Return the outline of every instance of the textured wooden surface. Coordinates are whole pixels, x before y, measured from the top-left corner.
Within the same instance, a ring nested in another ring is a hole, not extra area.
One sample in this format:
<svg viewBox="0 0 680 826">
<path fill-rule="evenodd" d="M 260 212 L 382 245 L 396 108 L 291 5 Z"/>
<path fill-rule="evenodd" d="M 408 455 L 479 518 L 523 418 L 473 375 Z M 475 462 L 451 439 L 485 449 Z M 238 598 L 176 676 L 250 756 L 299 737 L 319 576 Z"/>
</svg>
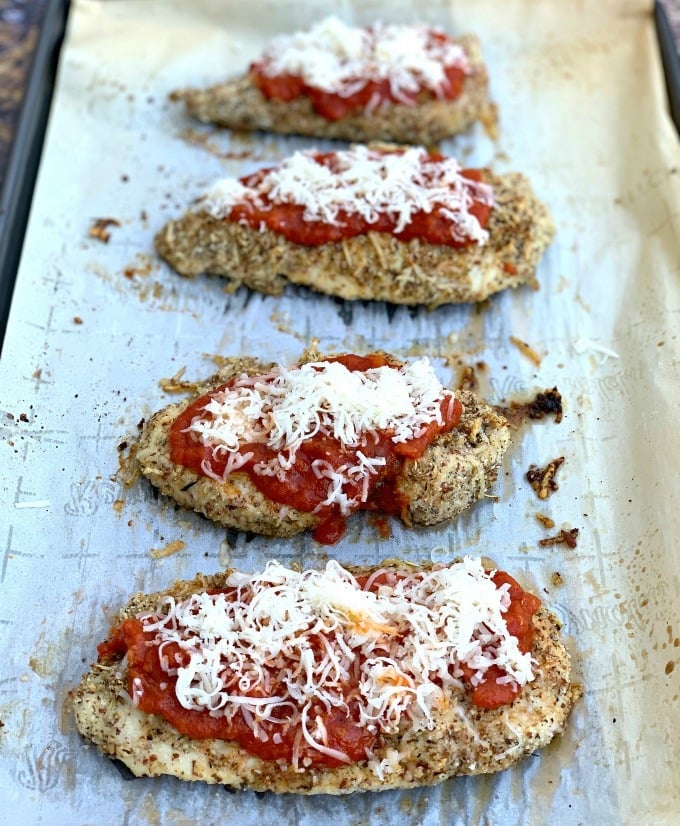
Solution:
<svg viewBox="0 0 680 826">
<path fill-rule="evenodd" d="M 28 0 L 24 2 L 17 0 L 0 0 L 0 182 L 3 180 L 31 65 L 47 0 Z"/>
</svg>

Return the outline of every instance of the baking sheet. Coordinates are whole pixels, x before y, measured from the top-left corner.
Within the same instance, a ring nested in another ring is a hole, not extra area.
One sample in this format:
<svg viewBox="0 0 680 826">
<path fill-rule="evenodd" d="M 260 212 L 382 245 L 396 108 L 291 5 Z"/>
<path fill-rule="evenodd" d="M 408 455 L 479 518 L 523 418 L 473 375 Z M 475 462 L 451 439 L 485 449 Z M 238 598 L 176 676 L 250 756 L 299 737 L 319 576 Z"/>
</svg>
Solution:
<svg viewBox="0 0 680 826">
<path fill-rule="evenodd" d="M 641 2 L 561 3 L 521 0 L 442 3 L 339 3 L 335 11 L 350 22 L 423 18 L 457 32 L 476 31 L 482 40 L 501 117 L 500 139 L 494 143 L 479 131 L 442 147 L 469 162 L 525 171 L 553 212 L 559 234 L 538 270 L 542 289 L 502 294 L 481 307 L 450 307 L 431 312 L 363 303 L 352 305 L 297 289 L 276 300 L 241 290 L 230 296 L 218 279 L 181 280 L 154 258 L 152 234 L 219 175 L 245 173 L 311 142 L 262 136 L 244 139 L 190 122 L 166 97 L 174 87 L 213 82 L 244 67 L 272 34 L 304 25 L 328 12 L 323 3 L 152 2 L 76 0 L 72 13 L 0 369 L 2 445 L 0 548 L 0 798 L 18 823 L 315 823 L 552 823 L 676 823 L 680 815 L 676 765 L 680 755 L 677 507 L 673 503 L 680 457 L 677 433 L 680 289 L 680 151 L 668 116 L 649 5 Z M 541 422 L 519 432 L 492 500 L 479 504 L 453 525 L 405 532 L 394 524 L 391 540 L 380 540 L 370 520 L 357 517 L 332 553 L 343 562 L 371 563 L 395 554 L 416 560 L 484 553 L 537 590 L 563 620 L 585 693 L 565 734 L 542 753 L 498 776 L 454 779 L 435 788 L 335 798 L 276 797 L 163 779 L 133 779 L 81 741 L 73 725 L 69 696 L 106 632 L 110 615 L 134 591 L 164 588 L 174 579 L 231 565 L 254 570 L 267 557 L 318 565 L 327 551 L 304 536 L 287 542 L 229 534 L 158 499 L 144 483 L 124 488 L 118 471 L 118 444 L 135 433 L 138 421 L 169 401 L 157 382 L 184 368 L 187 379 L 213 372 L 213 356 L 243 353 L 292 362 L 315 336 L 327 351 L 384 348 L 403 356 L 430 353 L 444 381 L 456 382 L 460 365 L 479 365 L 480 393 L 495 402 L 519 399 L 556 384 L 566 399 L 563 423 Z M 523 478 L 530 463 L 543 464 L 565 455 L 557 494 L 542 504 Z M 537 511 L 580 531 L 577 549 L 541 548 Z M 115 218 L 107 245 L 87 236 L 96 218 Z M 528 342 L 544 357 L 538 369 L 510 344 L 510 335 Z M 151 554 L 179 539 L 184 550 L 162 559 Z"/>
</svg>

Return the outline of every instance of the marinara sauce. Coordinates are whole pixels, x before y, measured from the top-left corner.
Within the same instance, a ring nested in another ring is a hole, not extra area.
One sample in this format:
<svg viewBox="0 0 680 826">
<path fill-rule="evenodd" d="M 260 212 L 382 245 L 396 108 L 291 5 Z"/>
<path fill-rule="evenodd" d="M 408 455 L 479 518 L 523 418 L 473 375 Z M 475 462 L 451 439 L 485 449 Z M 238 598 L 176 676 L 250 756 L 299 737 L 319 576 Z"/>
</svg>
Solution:
<svg viewBox="0 0 680 826">
<path fill-rule="evenodd" d="M 318 434 L 307 440 L 298 448 L 293 465 L 283 479 L 255 472 L 254 465 L 275 459 L 277 452 L 263 443 L 241 444 L 239 454 L 253 453 L 251 458 L 237 471 L 247 473 L 254 486 L 270 500 L 306 512 L 315 512 L 320 520 L 313 532 L 314 539 L 323 544 L 332 544 L 339 540 L 345 529 L 345 518 L 337 504 L 323 505 L 328 496 L 328 479 L 318 477 L 313 468 L 314 461 L 322 460 L 335 470 L 344 465 L 354 466 L 358 463 L 357 450 L 369 458 L 384 458 L 384 465 L 375 467 L 368 480 L 368 495 L 365 501 L 357 501 L 350 510 L 373 510 L 399 516 L 407 503 L 399 492 L 396 481 L 405 461 L 419 459 L 429 444 L 439 435 L 455 428 L 462 412 L 462 404 L 456 399 L 445 398 L 441 405 L 442 425 L 432 421 L 419 437 L 403 443 L 392 442 L 393 430 L 375 431 L 376 436 L 370 433 L 359 447 L 348 447 L 329 435 Z M 204 445 L 195 434 L 187 430 L 195 418 L 204 418 L 209 415 L 204 409 L 212 396 L 232 385 L 228 383 L 197 399 L 178 416 L 171 426 L 169 437 L 171 460 L 205 477 L 204 466 L 206 462 L 217 476 L 223 475 L 227 461 L 224 455 L 213 456 L 211 445 Z M 350 354 L 324 359 L 341 363 L 349 370 L 365 371 L 371 368 L 391 365 L 382 355 L 359 356 Z M 347 480 L 342 491 L 350 498 L 361 499 L 363 480 Z"/>
<path fill-rule="evenodd" d="M 316 766 L 337 767 L 344 762 L 313 748 L 300 739 L 300 723 L 264 721 L 258 723 L 260 737 L 256 737 L 239 710 L 231 719 L 225 716 L 215 716 L 205 711 L 184 708 L 177 698 L 175 690 L 176 678 L 162 668 L 155 631 L 145 631 L 141 619 L 129 618 L 115 628 L 107 640 L 98 646 L 99 661 L 107 663 L 127 657 L 128 691 L 142 712 L 160 715 L 179 732 L 193 739 L 217 739 L 237 742 L 244 750 L 265 760 L 291 760 L 297 739 L 301 765 L 310 768 Z M 366 750 L 374 748 L 378 735 L 359 725 L 355 702 L 358 686 L 351 680 L 341 687 L 349 709 L 328 709 L 320 703 L 309 712 L 312 719 L 320 716 L 327 733 L 327 747 L 346 753 L 351 763 L 366 759 Z M 532 618 L 541 605 L 537 597 L 524 591 L 518 583 L 505 572 L 497 571 L 492 578 L 498 587 L 509 583 L 510 604 L 505 614 L 508 631 L 517 637 L 520 650 L 524 653 L 530 651 L 534 634 Z M 521 691 L 520 687 L 512 683 L 499 685 L 495 680 L 506 672 L 496 666 L 490 668 L 479 685 L 473 687 L 468 684 L 474 672 L 465 665 L 461 665 L 473 704 L 482 709 L 493 709 L 510 704 Z M 175 644 L 165 644 L 163 654 L 169 661 L 181 663 L 188 655 Z M 272 669 L 269 673 L 269 694 L 276 697 L 281 685 L 279 674 Z M 385 583 L 384 574 L 372 578 L 369 590 L 376 590 Z M 264 692 L 255 688 L 245 694 L 254 698 L 265 696 Z M 363 576 L 356 579 L 364 590 L 369 577 Z M 316 645 L 323 651 L 322 635 L 317 635 Z M 213 592 L 233 594 L 233 589 Z"/>
<path fill-rule="evenodd" d="M 299 204 L 272 202 L 265 193 L 258 194 L 259 204 L 247 200 L 234 205 L 227 216 L 230 222 L 242 222 L 254 229 L 260 229 L 263 225 L 294 243 L 307 246 L 317 246 L 329 243 L 335 243 L 371 232 L 388 233 L 404 243 L 416 239 L 429 244 L 447 246 L 460 249 L 475 243 L 470 237 L 454 237 L 451 230 L 452 220 L 446 210 L 435 208 L 430 211 L 418 210 L 413 212 L 407 224 L 397 232 L 398 216 L 382 211 L 374 221 L 369 222 L 359 213 L 339 210 L 334 223 L 304 219 L 305 207 Z M 468 212 L 476 218 L 481 228 L 486 229 L 489 222 L 492 206 L 474 198 L 474 190 L 471 190 Z M 267 168 L 240 179 L 240 183 L 247 187 L 256 187 L 271 170 Z M 335 152 L 314 154 L 316 162 L 333 170 L 335 159 Z M 460 175 L 472 182 L 482 182 L 482 172 L 476 169 L 462 169 Z M 441 154 L 434 153 L 424 156 L 423 166 L 440 162 L 444 159 Z"/>
<path fill-rule="evenodd" d="M 347 83 L 357 90 L 347 95 L 326 91 L 307 82 L 300 76 L 293 74 L 267 74 L 267 62 L 258 61 L 250 66 L 250 76 L 253 83 L 267 99 L 289 102 L 301 97 L 309 98 L 315 112 L 331 122 L 339 120 L 360 110 L 373 110 L 386 103 L 413 106 L 421 100 L 437 98 L 449 101 L 455 100 L 461 95 L 466 73 L 460 66 L 453 64 L 444 67 L 445 80 L 436 92 L 422 84 L 410 91 L 400 90 L 398 95 L 394 94 L 389 79 L 377 81 L 355 78 Z M 431 44 L 443 43 L 448 39 L 443 33 L 431 31 L 428 35 Z"/>
<path fill-rule="evenodd" d="M 154 644 L 155 632 L 146 632 L 140 619 L 132 618 L 124 621 L 105 642 L 98 646 L 99 661 L 122 658 L 127 653 L 128 692 L 136 699 L 137 707 L 143 712 L 160 715 L 179 732 L 193 739 L 217 739 L 237 742 L 244 750 L 265 760 L 291 760 L 297 739 L 301 758 L 308 767 L 319 765 L 332 767 L 342 765 L 341 761 L 310 747 L 299 737 L 300 725 L 265 721 L 258 723 L 259 730 L 268 739 L 258 738 L 239 710 L 232 718 L 212 715 L 206 711 L 184 708 L 175 693 L 176 677 L 169 675 L 161 665 L 158 645 Z M 327 746 L 345 753 L 353 763 L 363 759 L 376 740 L 376 734 L 357 724 L 356 704 L 351 703 L 354 686 L 346 685 L 344 692 L 350 709 L 327 709 L 320 702 L 310 710 L 311 720 L 321 715 L 327 732 Z M 281 684 L 279 673 L 270 672 L 269 686 L 270 696 L 275 696 Z M 177 655 L 181 658 L 187 656 L 177 645 L 166 645 L 162 654 L 171 659 Z M 242 696 L 265 696 L 263 691 L 237 691 Z M 286 709 L 281 715 L 290 714 L 290 709 Z"/>
<path fill-rule="evenodd" d="M 541 606 L 540 600 L 534 595 L 524 591 L 516 580 L 504 571 L 496 571 L 491 578 L 498 587 L 508 583 L 509 589 L 510 604 L 504 615 L 509 633 L 517 638 L 520 651 L 525 654 L 530 651 L 533 643 L 534 635 L 533 616 Z M 497 678 L 504 676 L 504 671 L 496 666 L 492 666 L 485 674 L 484 680 L 472 689 L 472 701 L 474 705 L 486 709 L 494 709 L 511 703 L 521 689 L 513 683 L 500 684 L 496 682 Z M 465 665 L 461 664 L 465 680 L 469 681 L 474 672 Z"/>
</svg>

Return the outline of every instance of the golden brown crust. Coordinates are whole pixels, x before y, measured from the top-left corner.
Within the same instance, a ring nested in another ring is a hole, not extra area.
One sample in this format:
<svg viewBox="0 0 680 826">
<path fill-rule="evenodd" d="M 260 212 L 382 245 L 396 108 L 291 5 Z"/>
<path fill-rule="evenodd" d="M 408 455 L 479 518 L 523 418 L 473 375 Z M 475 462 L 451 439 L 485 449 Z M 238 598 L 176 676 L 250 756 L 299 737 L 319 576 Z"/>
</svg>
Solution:
<svg viewBox="0 0 680 826">
<path fill-rule="evenodd" d="M 201 121 L 240 131 L 263 131 L 360 142 L 383 141 L 430 146 L 465 130 L 478 120 L 493 126 L 495 111 L 488 98 L 488 74 L 482 58 L 478 40 L 472 36 L 464 36 L 457 40 L 468 52 L 472 74 L 466 77 L 461 95 L 454 101 L 438 100 L 423 94 L 416 107 L 397 104 L 386 105 L 369 114 L 362 110 L 332 122 L 316 113 L 309 98 L 303 97 L 287 102 L 268 100 L 252 82 L 248 74 L 204 90 L 196 89 L 179 90 L 171 94 L 172 100 L 183 101 L 189 114 Z"/>
<path fill-rule="evenodd" d="M 495 201 L 488 228 L 489 238 L 483 246 L 473 244 L 460 249 L 413 240 L 404 243 L 389 234 L 374 232 L 337 242 L 310 247 L 288 241 L 283 236 L 268 229 L 256 230 L 244 225 L 216 218 L 204 211 L 188 211 L 181 219 L 170 221 L 157 235 L 155 241 L 158 254 L 181 275 L 189 277 L 205 273 L 229 278 L 235 288 L 242 284 L 265 294 L 281 295 L 287 282 L 306 286 L 321 292 L 350 300 L 382 300 L 398 304 L 436 306 L 451 303 L 480 301 L 501 290 L 535 282 L 536 266 L 555 233 L 547 210 L 534 194 L 527 180 L 517 172 L 499 176 L 486 171 L 483 178 L 493 185 Z"/>
<path fill-rule="evenodd" d="M 543 607 L 534 617 L 535 638 L 531 653 L 536 660 L 535 679 L 526 685 L 511 705 L 495 710 L 483 710 L 473 706 L 465 689 L 453 689 L 448 708 L 439 712 L 434 730 L 403 732 L 383 737 L 375 750 L 375 762 L 385 761 L 391 768 L 381 777 L 365 762 L 339 768 L 296 771 L 249 755 L 234 743 L 216 740 L 194 740 L 179 734 L 162 718 L 140 712 L 131 703 L 125 689 L 126 679 L 121 665 L 94 665 L 75 692 L 74 707 L 78 729 L 107 755 L 120 760 L 137 776 L 170 774 L 185 780 L 199 780 L 259 791 L 342 794 L 351 792 L 422 786 L 438 783 L 449 777 L 499 771 L 548 744 L 553 737 L 562 732 L 579 690 L 570 683 L 570 657 L 560 637 L 558 619 Z M 155 608 L 162 595 L 169 594 L 181 599 L 206 588 L 223 586 L 228 573 L 198 577 L 190 582 L 179 582 L 162 594 L 136 595 L 120 613 L 117 621 Z"/>
<path fill-rule="evenodd" d="M 265 535 L 285 538 L 316 527 L 319 521 L 316 515 L 280 505 L 264 496 L 253 484 L 246 473 L 232 473 L 223 484 L 172 462 L 169 449 L 169 431 L 174 420 L 196 397 L 226 382 L 235 375 L 245 372 L 255 374 L 267 371 L 272 366 L 249 359 L 226 359 L 224 367 L 208 381 L 200 384 L 190 399 L 169 405 L 158 412 L 146 423 L 138 441 L 135 460 L 141 472 L 153 485 L 185 508 L 199 512 L 219 525 Z M 432 525 L 452 518 L 489 493 L 510 441 L 509 428 L 505 419 L 492 408 L 478 401 L 472 393 L 460 391 L 456 395 L 465 408 L 457 429 L 437 438 L 418 461 L 407 461 L 398 481 L 399 489 L 409 503 L 401 517 L 409 524 Z M 308 351 L 303 360 L 312 360 L 320 356 L 315 351 Z"/>
</svg>

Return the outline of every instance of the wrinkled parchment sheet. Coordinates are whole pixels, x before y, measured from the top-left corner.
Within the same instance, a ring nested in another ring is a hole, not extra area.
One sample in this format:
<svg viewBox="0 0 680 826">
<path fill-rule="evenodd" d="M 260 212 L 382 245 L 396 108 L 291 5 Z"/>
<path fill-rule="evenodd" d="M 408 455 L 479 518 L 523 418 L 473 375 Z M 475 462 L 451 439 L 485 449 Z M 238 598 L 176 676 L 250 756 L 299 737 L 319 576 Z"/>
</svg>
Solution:
<svg viewBox="0 0 680 826">
<path fill-rule="evenodd" d="M 76 0 L 73 7 L 0 370 L 0 497 L 0 799 L 15 823 L 249 824 L 566 824 L 677 823 L 680 816 L 680 680 L 678 436 L 680 293 L 680 151 L 668 117 L 650 10 L 646 2 L 559 3 L 524 0 L 414 3 L 340 2 L 335 12 L 349 22 L 424 20 L 481 37 L 500 114 L 500 135 L 495 143 L 479 129 L 442 147 L 467 162 L 524 171 L 552 211 L 559 233 L 539 268 L 540 289 L 501 294 L 486 304 L 426 311 L 338 301 L 297 288 L 276 299 L 245 291 L 228 294 L 219 279 L 182 280 L 154 257 L 152 235 L 217 177 L 247 173 L 313 141 L 260 135 L 244 138 L 193 122 L 166 97 L 173 88 L 214 82 L 243 70 L 271 36 L 323 17 L 329 6 L 318 2 L 100 2 Z M 93 660 L 112 613 L 135 591 L 166 588 L 173 580 L 231 565 L 253 571 L 271 557 L 308 566 L 323 564 L 328 550 L 305 536 L 287 542 L 229 534 L 159 498 L 141 481 L 126 489 L 118 473 L 118 445 L 136 434 L 138 421 L 171 400 L 158 383 L 184 369 L 187 380 L 212 374 L 216 355 L 248 354 L 291 363 L 316 336 L 325 351 L 386 349 L 404 357 L 430 354 L 444 382 L 457 384 L 462 366 L 475 366 L 480 394 L 497 403 L 524 399 L 555 384 L 565 396 L 565 420 L 539 422 L 518 430 L 495 493 L 452 525 L 406 532 L 394 523 L 390 540 L 381 540 L 371 520 L 358 516 L 332 553 L 342 562 L 374 563 L 387 556 L 440 560 L 466 553 L 488 555 L 539 593 L 561 618 L 584 693 L 565 734 L 542 753 L 496 776 L 454 779 L 434 788 L 333 798 L 259 795 L 167 779 L 134 779 L 82 742 L 74 726 L 68 695 Z M 562 456 L 558 492 L 539 502 L 524 478 L 527 468 Z M 563 528 L 579 528 L 578 547 L 540 547 L 538 541 Z M 88 236 L 93 221 L 113 217 L 108 244 Z M 528 343 L 543 357 L 538 368 L 510 342 L 511 335 Z M 555 531 L 541 527 L 537 512 L 555 519 Z"/>
</svg>

